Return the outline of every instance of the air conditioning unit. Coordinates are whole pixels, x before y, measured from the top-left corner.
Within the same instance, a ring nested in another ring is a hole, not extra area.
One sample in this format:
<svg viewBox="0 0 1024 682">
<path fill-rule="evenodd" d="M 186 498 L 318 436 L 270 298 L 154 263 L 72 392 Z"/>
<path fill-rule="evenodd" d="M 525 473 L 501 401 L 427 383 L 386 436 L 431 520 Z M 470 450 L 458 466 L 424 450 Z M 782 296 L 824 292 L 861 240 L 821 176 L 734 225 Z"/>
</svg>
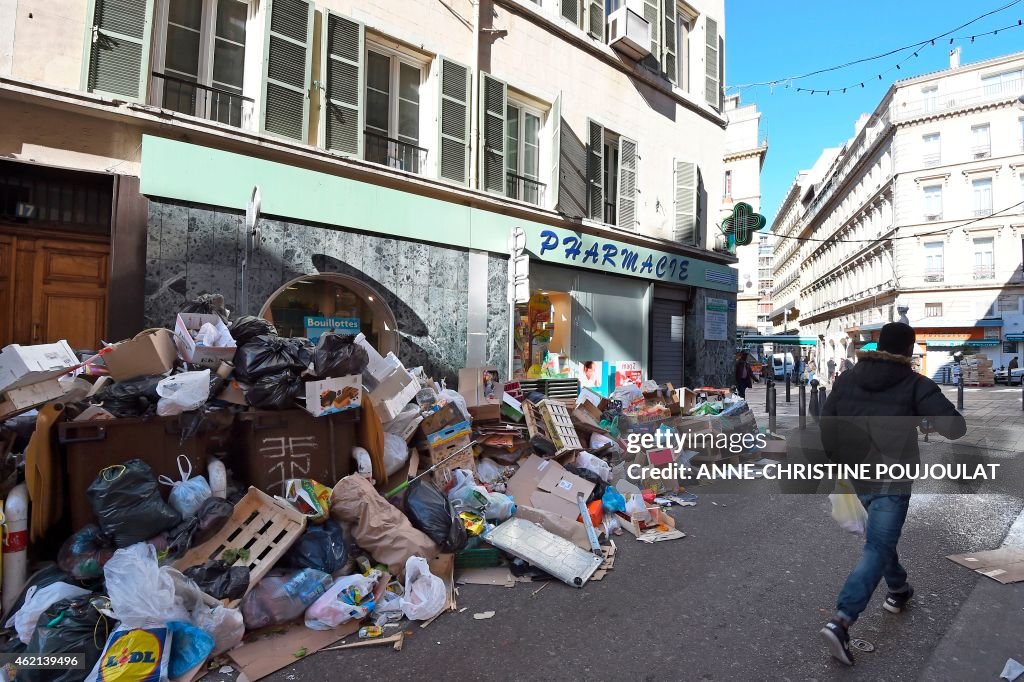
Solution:
<svg viewBox="0 0 1024 682">
<path fill-rule="evenodd" d="M 623 6 L 609 15 L 609 45 L 614 49 L 633 59 L 638 61 L 650 55 L 651 37 L 651 26 L 642 16 L 628 7 Z"/>
</svg>

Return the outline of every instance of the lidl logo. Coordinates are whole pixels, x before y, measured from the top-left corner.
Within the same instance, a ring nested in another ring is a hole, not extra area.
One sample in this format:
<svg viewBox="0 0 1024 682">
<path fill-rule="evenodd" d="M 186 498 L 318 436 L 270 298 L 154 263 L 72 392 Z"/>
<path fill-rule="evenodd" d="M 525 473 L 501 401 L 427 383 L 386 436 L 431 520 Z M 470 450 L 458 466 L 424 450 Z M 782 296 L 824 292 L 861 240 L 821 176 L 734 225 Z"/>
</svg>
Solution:
<svg viewBox="0 0 1024 682">
<path fill-rule="evenodd" d="M 114 633 L 105 650 L 100 669 L 100 682 L 159 682 L 161 675 L 160 667 L 162 662 L 167 633 L 165 628 L 127 630 Z"/>
</svg>

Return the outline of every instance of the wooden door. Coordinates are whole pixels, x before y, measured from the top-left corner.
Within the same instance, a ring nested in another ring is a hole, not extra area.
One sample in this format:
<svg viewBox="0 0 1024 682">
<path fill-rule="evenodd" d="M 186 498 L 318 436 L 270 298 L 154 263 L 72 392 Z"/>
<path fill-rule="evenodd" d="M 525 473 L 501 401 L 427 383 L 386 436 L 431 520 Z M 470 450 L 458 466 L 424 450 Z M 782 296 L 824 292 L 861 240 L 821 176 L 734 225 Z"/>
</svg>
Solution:
<svg viewBox="0 0 1024 682">
<path fill-rule="evenodd" d="M 74 348 L 97 348 L 106 331 L 107 291 L 109 267 L 109 245 L 88 241 L 39 239 L 35 245 L 35 264 L 32 285 L 32 343 L 46 343 L 64 339 Z"/>
<path fill-rule="evenodd" d="M 0 234 L 0 348 L 12 339 L 13 329 L 14 273 L 14 265 L 16 258 L 16 242 L 14 237 Z"/>
</svg>

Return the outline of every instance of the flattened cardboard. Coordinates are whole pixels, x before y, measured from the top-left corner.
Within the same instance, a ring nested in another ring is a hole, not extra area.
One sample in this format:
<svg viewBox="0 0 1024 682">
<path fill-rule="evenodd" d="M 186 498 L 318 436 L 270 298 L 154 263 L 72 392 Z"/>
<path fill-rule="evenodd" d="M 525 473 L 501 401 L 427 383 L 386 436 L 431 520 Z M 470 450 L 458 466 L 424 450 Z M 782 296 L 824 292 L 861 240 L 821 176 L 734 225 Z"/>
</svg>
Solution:
<svg viewBox="0 0 1024 682">
<path fill-rule="evenodd" d="M 319 631 L 309 629 L 299 622 L 288 625 L 282 634 L 260 637 L 231 650 L 227 654 L 236 668 L 252 682 L 263 678 L 300 660 L 294 654 L 303 648 L 308 656 L 357 632 L 361 625 L 360 621 L 350 621 L 331 630 Z"/>
<path fill-rule="evenodd" d="M 593 491 L 595 484 L 572 474 L 555 461 L 543 459 L 535 455 L 531 454 L 508 483 L 508 491 L 513 497 L 517 505 L 536 508 L 573 521 L 580 515 L 577 503 L 577 493 L 582 492 L 587 499 Z"/>
<path fill-rule="evenodd" d="M 432 574 L 441 578 L 444 582 L 447 589 L 448 598 L 446 609 L 452 611 L 456 610 L 454 568 L 455 564 L 454 554 L 441 554 L 428 561 L 428 567 Z"/>
<path fill-rule="evenodd" d="M 139 335 L 135 338 L 115 344 L 104 356 L 104 361 L 111 376 L 116 381 L 123 381 L 142 376 L 163 374 L 172 368 L 177 358 L 177 351 L 174 341 L 174 334 L 168 329 L 153 329 Z"/>
<path fill-rule="evenodd" d="M 947 556 L 950 560 L 1004 584 L 1009 584 L 1024 581 L 1024 549 L 1009 547 L 994 550 Z"/>
<path fill-rule="evenodd" d="M 517 504 L 515 516 L 538 524 L 548 531 L 572 542 L 583 549 L 590 550 L 590 544 L 584 525 L 574 519 L 568 519 L 549 512 Z"/>
<path fill-rule="evenodd" d="M 490 586 L 500 586 L 510 588 L 515 587 L 516 580 L 507 567 L 494 567 L 492 568 L 472 568 L 460 569 L 457 574 L 455 580 L 457 584 L 470 584 Z"/>
</svg>

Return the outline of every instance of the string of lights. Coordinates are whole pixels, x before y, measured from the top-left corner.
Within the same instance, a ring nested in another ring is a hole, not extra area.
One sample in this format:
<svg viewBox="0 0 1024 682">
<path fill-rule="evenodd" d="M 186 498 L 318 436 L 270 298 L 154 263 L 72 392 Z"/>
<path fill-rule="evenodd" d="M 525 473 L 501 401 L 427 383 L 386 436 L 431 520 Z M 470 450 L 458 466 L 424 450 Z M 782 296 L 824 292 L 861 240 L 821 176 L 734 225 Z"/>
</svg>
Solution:
<svg viewBox="0 0 1024 682">
<path fill-rule="evenodd" d="M 753 87 L 789 85 L 797 81 L 818 75 L 847 68 L 859 64 L 878 60 L 910 50 L 917 51 L 926 46 L 934 45 L 937 41 L 948 38 L 952 41 L 956 39 L 953 34 L 989 16 L 999 13 L 1019 4 L 1023 0 L 1013 0 L 1008 3 L 982 14 L 947 31 L 915 43 L 892 49 L 882 53 L 856 59 L 840 64 L 811 71 L 806 73 L 769 80 L 729 86 L 729 89 L 742 91 Z M 991 32 L 981 33 L 963 37 L 973 40 L 984 35 L 995 34 L 1007 28 L 1001 28 Z M 1019 20 L 1014 26 L 1019 26 L 1023 23 Z M 830 90 L 841 90 L 839 87 Z"/>
</svg>

